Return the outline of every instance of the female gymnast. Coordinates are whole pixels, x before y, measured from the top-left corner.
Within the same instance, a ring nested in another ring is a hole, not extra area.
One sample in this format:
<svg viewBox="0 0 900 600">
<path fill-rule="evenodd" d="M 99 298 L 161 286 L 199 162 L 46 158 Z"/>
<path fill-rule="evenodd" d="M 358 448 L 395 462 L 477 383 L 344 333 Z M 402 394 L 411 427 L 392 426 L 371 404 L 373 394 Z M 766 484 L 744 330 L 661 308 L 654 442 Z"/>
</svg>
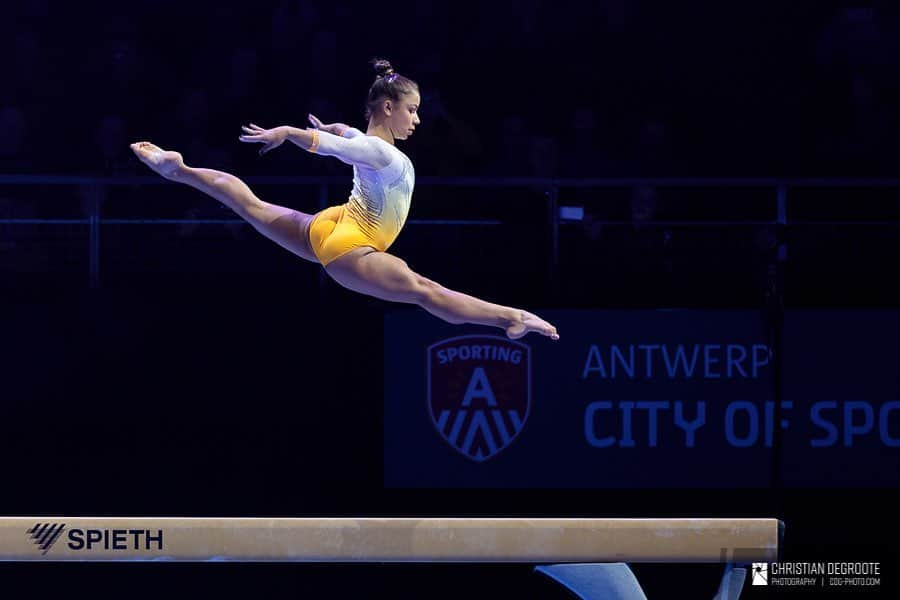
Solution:
<svg viewBox="0 0 900 600">
<path fill-rule="evenodd" d="M 261 155 L 288 141 L 312 153 L 335 157 L 354 167 L 353 188 L 348 202 L 311 215 L 265 202 L 256 196 L 244 182 L 229 173 L 186 166 L 179 152 L 164 150 L 147 141 L 130 144 L 137 157 L 155 172 L 172 181 L 184 183 L 207 194 L 226 205 L 265 236 L 304 259 L 322 264 L 329 276 L 345 288 L 388 301 L 416 304 L 450 324 L 472 323 L 502 328 L 512 340 L 534 331 L 558 341 L 557 328 L 529 312 L 491 303 L 448 289 L 412 271 L 406 262 L 386 251 L 401 231 L 409 210 L 414 183 L 414 170 L 410 159 L 395 147 L 395 141 L 408 139 L 420 123 L 418 112 L 420 97 L 417 83 L 395 72 L 387 60 L 375 60 L 376 78 L 367 95 L 367 133 L 340 123 L 324 125 L 315 115 L 308 115 L 313 127 L 302 129 L 286 126 L 265 129 L 253 124 L 244 127 L 239 141 L 262 144 Z"/>
</svg>

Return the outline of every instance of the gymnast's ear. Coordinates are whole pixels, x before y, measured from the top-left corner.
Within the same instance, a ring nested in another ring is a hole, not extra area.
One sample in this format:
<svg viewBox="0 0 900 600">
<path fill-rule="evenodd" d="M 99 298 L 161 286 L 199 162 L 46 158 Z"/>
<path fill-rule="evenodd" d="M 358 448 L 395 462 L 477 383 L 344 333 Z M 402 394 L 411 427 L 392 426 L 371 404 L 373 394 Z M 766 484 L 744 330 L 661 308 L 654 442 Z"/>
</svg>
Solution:
<svg viewBox="0 0 900 600">
<path fill-rule="evenodd" d="M 391 100 L 387 98 L 384 102 L 383 107 L 384 110 L 387 115 L 390 115 L 392 111 L 393 105 Z"/>
</svg>

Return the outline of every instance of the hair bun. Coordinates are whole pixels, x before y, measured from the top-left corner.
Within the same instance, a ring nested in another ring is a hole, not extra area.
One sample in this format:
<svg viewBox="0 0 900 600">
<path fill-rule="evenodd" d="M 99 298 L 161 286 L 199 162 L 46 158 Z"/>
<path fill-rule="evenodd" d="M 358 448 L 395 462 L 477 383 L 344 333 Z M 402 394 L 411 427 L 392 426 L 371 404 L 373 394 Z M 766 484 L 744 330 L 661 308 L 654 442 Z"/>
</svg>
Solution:
<svg viewBox="0 0 900 600">
<path fill-rule="evenodd" d="M 381 78 L 394 74 L 394 69 L 389 61 L 384 59 L 373 59 L 372 63 L 374 68 L 376 72 L 376 77 Z"/>
</svg>

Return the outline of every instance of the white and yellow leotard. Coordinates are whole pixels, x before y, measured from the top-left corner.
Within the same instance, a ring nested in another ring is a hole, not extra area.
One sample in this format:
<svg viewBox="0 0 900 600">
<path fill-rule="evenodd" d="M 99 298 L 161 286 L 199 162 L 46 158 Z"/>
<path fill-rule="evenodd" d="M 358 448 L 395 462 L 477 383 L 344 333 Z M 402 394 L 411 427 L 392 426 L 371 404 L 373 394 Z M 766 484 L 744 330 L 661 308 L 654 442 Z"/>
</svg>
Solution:
<svg viewBox="0 0 900 600">
<path fill-rule="evenodd" d="M 393 145 L 375 136 L 366 136 L 359 129 L 349 128 L 341 137 L 320 130 L 317 153 L 338 158 L 354 168 L 353 188 L 348 201 L 342 205 L 330 207 L 316 214 L 309 228 L 309 240 L 314 253 L 323 266 L 354 248 L 369 246 L 384 252 L 397 237 L 406 221 L 411 201 L 415 178 L 413 166 L 409 158 Z"/>
</svg>

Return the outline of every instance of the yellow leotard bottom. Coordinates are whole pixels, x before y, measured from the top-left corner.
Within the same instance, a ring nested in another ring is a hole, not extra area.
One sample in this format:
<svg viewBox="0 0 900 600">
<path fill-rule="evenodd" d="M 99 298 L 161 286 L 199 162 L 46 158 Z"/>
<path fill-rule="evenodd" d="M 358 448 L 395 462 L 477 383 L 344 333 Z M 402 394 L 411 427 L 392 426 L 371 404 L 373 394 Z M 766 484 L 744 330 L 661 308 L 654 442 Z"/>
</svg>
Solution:
<svg viewBox="0 0 900 600">
<path fill-rule="evenodd" d="M 314 254 L 323 266 L 327 265 L 334 260 L 353 249 L 367 246 L 372 247 L 379 251 L 385 251 L 389 244 L 385 244 L 383 240 L 378 240 L 365 234 L 348 212 L 345 205 L 330 207 L 319 212 L 315 217 L 309 227 L 309 240 Z"/>
</svg>

